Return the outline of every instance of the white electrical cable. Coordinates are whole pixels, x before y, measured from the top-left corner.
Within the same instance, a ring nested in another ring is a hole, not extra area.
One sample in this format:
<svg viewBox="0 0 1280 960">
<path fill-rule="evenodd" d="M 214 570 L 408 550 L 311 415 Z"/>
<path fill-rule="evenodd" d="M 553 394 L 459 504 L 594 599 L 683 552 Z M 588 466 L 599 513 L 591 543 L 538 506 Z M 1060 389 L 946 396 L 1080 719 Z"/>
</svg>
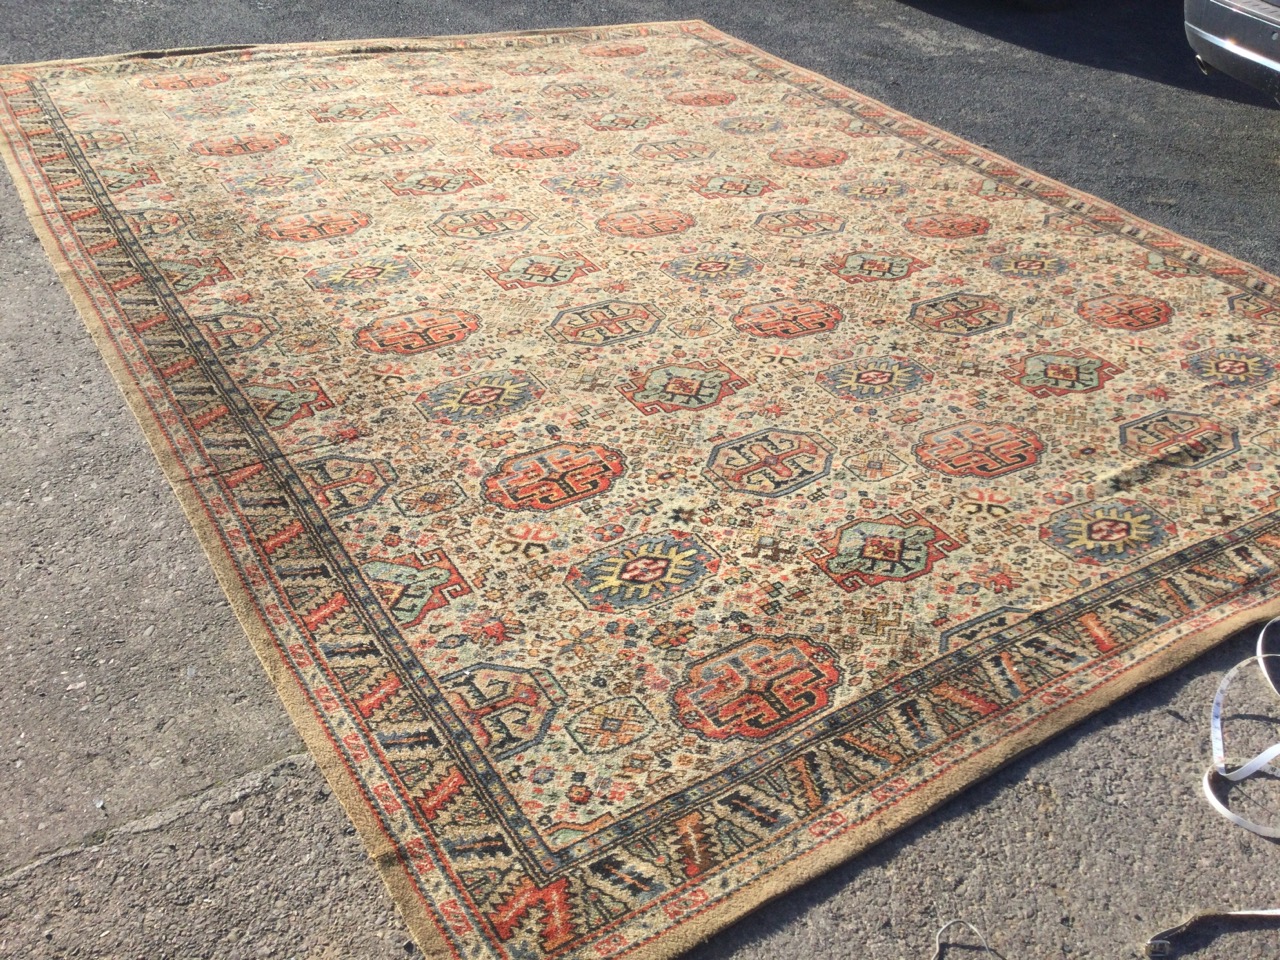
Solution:
<svg viewBox="0 0 1280 960">
<path fill-rule="evenodd" d="M 988 944 L 980 930 L 970 922 L 962 919 L 953 919 L 943 924 L 935 934 L 935 951 L 929 960 L 941 960 L 943 948 L 941 939 L 944 934 L 951 926 L 962 925 L 968 928 L 980 941 L 986 952 L 993 956 L 1000 957 Z"/>
<path fill-rule="evenodd" d="M 1225 818 L 1251 832 L 1265 837 L 1280 838 L 1280 826 L 1262 825 L 1234 813 L 1219 796 L 1215 787 L 1217 781 L 1239 782 L 1259 772 L 1265 772 L 1280 779 L 1280 771 L 1270 764 L 1280 755 L 1280 743 L 1275 744 L 1251 759 L 1233 768 L 1228 766 L 1222 722 L 1223 708 L 1226 693 L 1242 669 L 1255 661 L 1265 680 L 1276 695 L 1280 698 L 1280 617 L 1268 622 L 1260 631 L 1255 657 L 1237 664 L 1223 678 L 1216 692 L 1211 712 L 1211 737 L 1213 764 L 1205 773 L 1202 784 L 1206 800 Z"/>
<path fill-rule="evenodd" d="M 1228 765 L 1222 719 L 1226 693 L 1243 668 L 1255 662 L 1273 692 L 1280 698 L 1280 618 L 1275 618 L 1263 626 L 1259 634 L 1255 656 L 1238 664 L 1226 673 L 1218 687 L 1211 710 L 1211 738 L 1213 763 L 1203 776 L 1203 790 L 1208 801 L 1220 814 L 1233 823 L 1261 836 L 1275 838 L 1280 836 L 1280 827 L 1259 824 L 1230 810 L 1214 789 L 1219 781 L 1240 782 L 1261 771 L 1280 778 L 1280 771 L 1270 764 L 1280 755 L 1280 742 L 1234 768 Z M 1150 959 L 1173 956 L 1172 938 L 1204 920 L 1233 918 L 1271 919 L 1280 918 L 1280 909 L 1256 909 L 1252 910 L 1198 912 L 1186 918 L 1182 923 L 1152 936 L 1144 945 L 1144 955 Z"/>
</svg>

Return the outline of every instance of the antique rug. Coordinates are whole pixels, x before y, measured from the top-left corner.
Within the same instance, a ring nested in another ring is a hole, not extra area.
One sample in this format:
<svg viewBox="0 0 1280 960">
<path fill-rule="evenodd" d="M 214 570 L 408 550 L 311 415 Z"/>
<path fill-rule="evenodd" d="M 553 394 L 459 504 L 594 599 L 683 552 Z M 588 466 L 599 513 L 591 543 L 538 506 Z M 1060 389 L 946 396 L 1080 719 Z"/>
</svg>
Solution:
<svg viewBox="0 0 1280 960">
<path fill-rule="evenodd" d="M 181 499 L 256 650 L 429 957 L 667 957 L 897 829 L 1022 751 L 1185 661 L 1251 620 L 1279 613 L 1280 296 L 1274 278 L 1047 179 L 693 21 L 527 34 L 190 51 L 0 68 L 0 128 L 5 158 L 43 242 Z"/>
</svg>

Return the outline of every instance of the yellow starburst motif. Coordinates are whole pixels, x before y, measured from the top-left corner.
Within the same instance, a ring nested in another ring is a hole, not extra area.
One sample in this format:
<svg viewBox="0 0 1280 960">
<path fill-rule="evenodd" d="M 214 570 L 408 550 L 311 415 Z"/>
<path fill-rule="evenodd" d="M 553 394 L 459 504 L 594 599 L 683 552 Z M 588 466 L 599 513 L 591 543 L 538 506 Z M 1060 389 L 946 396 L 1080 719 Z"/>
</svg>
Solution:
<svg viewBox="0 0 1280 960">
<path fill-rule="evenodd" d="M 1096 511 L 1093 516 L 1076 517 L 1068 526 L 1068 545 L 1074 548 L 1085 549 L 1104 554 L 1112 553 L 1119 555 L 1135 542 L 1145 542 L 1151 538 L 1153 531 L 1150 517 L 1128 508 L 1109 508 Z"/>
<path fill-rule="evenodd" d="M 579 565 L 570 570 L 566 585 L 590 609 L 605 612 L 654 605 L 686 592 L 705 576 L 718 570 L 719 560 L 695 535 L 678 531 L 638 537 L 616 544 L 589 556 Z"/>
<path fill-rule="evenodd" d="M 1145 504 L 1135 501 L 1119 501 L 1107 504 L 1095 504 L 1069 508 L 1054 515 L 1042 530 L 1042 539 L 1059 551 L 1081 562 L 1096 563 L 1109 563 L 1139 555 L 1159 548 L 1171 533 L 1172 524 Z"/>
<path fill-rule="evenodd" d="M 655 591 L 680 582 L 687 578 L 695 569 L 694 558 L 698 552 L 696 548 L 683 550 L 673 546 L 662 549 L 646 545 L 637 549 L 625 551 L 621 556 L 609 559 L 601 571 L 601 578 L 590 589 L 590 593 L 622 594 L 626 600 L 647 599 Z"/>
</svg>

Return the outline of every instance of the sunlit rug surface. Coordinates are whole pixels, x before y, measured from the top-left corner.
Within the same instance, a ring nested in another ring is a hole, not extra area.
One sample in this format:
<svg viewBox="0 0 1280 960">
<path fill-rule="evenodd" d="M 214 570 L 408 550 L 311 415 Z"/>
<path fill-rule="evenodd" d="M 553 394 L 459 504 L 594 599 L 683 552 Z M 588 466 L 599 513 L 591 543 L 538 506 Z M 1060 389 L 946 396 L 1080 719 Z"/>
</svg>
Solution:
<svg viewBox="0 0 1280 960">
<path fill-rule="evenodd" d="M 37 230 L 178 493 L 267 669 L 430 956 L 666 957 L 899 827 L 1008 759 L 1277 607 L 1280 302 L 1272 279 L 694 22 L 532 34 L 240 49 L 59 63 L 0 69 L 5 156 Z"/>
</svg>

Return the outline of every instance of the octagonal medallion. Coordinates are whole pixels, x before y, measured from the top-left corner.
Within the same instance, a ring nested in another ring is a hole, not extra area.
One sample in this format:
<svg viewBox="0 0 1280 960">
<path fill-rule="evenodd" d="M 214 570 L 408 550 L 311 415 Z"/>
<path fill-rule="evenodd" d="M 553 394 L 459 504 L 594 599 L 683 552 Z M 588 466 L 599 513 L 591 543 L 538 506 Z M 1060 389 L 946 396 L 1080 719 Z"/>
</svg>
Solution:
<svg viewBox="0 0 1280 960">
<path fill-rule="evenodd" d="M 585 257 L 573 251 L 568 251 L 557 254 L 531 254 L 514 258 L 484 272 L 505 290 L 528 288 L 539 289 L 562 285 L 596 272 L 599 268 Z"/>
<path fill-rule="evenodd" d="M 920 436 L 912 451 L 920 465 L 948 476 L 988 479 L 1004 476 L 1035 465 L 1045 448 L 1039 436 L 1029 429 L 1010 423 L 969 420 L 951 426 L 926 432 Z"/>
<path fill-rule="evenodd" d="M 1049 255 L 1039 251 L 1026 251 L 1001 255 L 990 258 L 987 262 L 987 266 L 1004 276 L 1034 280 L 1055 278 L 1068 270 L 1071 266 L 1065 259 Z"/>
<path fill-rule="evenodd" d="M 748 381 L 735 373 L 721 361 L 711 360 L 667 364 L 636 375 L 618 389 L 643 415 L 699 410 L 714 406 L 747 385 Z"/>
<path fill-rule="evenodd" d="M 1274 360 L 1258 352 L 1235 349 L 1210 349 L 1193 354 L 1182 361 L 1182 367 L 1201 380 L 1218 385 L 1234 387 L 1251 387 L 1272 380 L 1277 375 L 1277 366 Z"/>
<path fill-rule="evenodd" d="M 416 262 L 407 257 L 395 256 L 374 256 L 317 267 L 307 272 L 303 277 L 309 286 L 321 292 L 347 292 L 367 290 L 399 283 L 414 278 L 421 272 Z"/>
<path fill-rule="evenodd" d="M 687 666 L 683 680 L 671 693 L 675 716 L 681 725 L 712 741 L 735 739 L 757 742 L 781 733 L 824 710 L 830 704 L 831 694 L 841 681 L 841 672 L 833 651 L 818 641 L 797 635 L 774 636 L 752 635 Z"/>
<path fill-rule="evenodd" d="M 696 141 L 685 139 L 641 143 L 632 150 L 632 154 L 642 159 L 658 162 L 685 163 L 703 160 L 713 157 L 716 151 L 709 145 Z"/>
<path fill-rule="evenodd" d="M 1003 375 L 1036 397 L 1064 396 L 1088 393 L 1098 390 L 1116 375 L 1122 372 L 1122 368 L 1082 347 L 1027 355 L 1013 360 Z"/>
<path fill-rule="evenodd" d="M 561 311 L 547 328 L 556 339 L 566 343 L 598 347 L 610 346 L 650 334 L 658 329 L 664 314 L 651 304 L 614 300 L 583 305 Z"/>
<path fill-rule="evenodd" d="M 279 242 L 305 243 L 351 235 L 371 224 L 370 215 L 357 210 L 333 208 L 324 208 L 308 211 L 282 215 L 261 223 L 258 229 L 259 234 L 266 239 Z"/>
<path fill-rule="evenodd" d="M 794 209 L 763 214 L 755 220 L 754 229 L 765 234 L 793 239 L 827 236 L 842 232 L 846 224 L 845 219 L 834 214 L 809 209 Z"/>
<path fill-rule="evenodd" d="M 354 340 L 357 346 L 372 353 L 411 355 L 459 344 L 480 327 L 480 320 L 476 315 L 466 311 L 429 304 L 411 312 L 377 319 L 357 330 Z"/>
<path fill-rule="evenodd" d="M 560 442 L 525 453 L 513 455 L 502 460 L 495 471 L 483 478 L 484 499 L 506 510 L 546 512 L 574 504 L 606 492 L 615 479 L 625 474 L 625 459 L 620 451 L 600 444 L 581 444 Z"/>
<path fill-rule="evenodd" d="M 470 210 L 452 211 L 439 217 L 429 228 L 433 234 L 444 237 L 466 239 L 486 239 L 507 236 L 525 231 L 536 219 L 533 214 L 526 211 L 510 208 L 486 208 Z"/>
<path fill-rule="evenodd" d="M 632 185 L 629 180 L 618 174 L 604 172 L 554 176 L 540 181 L 543 187 L 554 193 L 566 196 L 576 196 L 593 197 L 614 193 L 628 188 Z"/>
<path fill-rule="evenodd" d="M 1259 294 L 1246 292 L 1232 295 L 1228 297 L 1228 308 L 1231 313 L 1264 325 L 1280 326 L 1280 305 L 1274 298 L 1266 298 Z"/>
<path fill-rule="evenodd" d="M 717 554 L 693 532 L 671 530 L 623 539 L 590 554 L 571 567 L 563 584 L 589 610 L 606 613 L 614 613 L 657 606 L 695 590 L 704 579 L 717 573 L 721 562 Z"/>
<path fill-rule="evenodd" d="M 731 174 L 705 176 L 698 178 L 692 188 L 702 196 L 712 199 L 747 199 L 761 196 L 780 189 L 778 184 L 764 176 L 744 176 Z"/>
<path fill-rule="evenodd" d="M 828 475 L 835 450 L 820 434 L 775 428 L 766 428 L 736 439 L 717 444 L 712 450 L 702 475 L 719 488 L 742 494 L 776 499 L 791 494 Z"/>
<path fill-rule="evenodd" d="M 578 151 L 581 145 L 575 141 L 559 137 L 532 137 L 528 138 L 514 138 L 496 142 L 490 149 L 494 155 L 511 159 L 531 160 L 556 159 L 567 157 Z"/>
<path fill-rule="evenodd" d="M 770 155 L 771 159 L 783 165 L 804 169 L 818 169 L 841 165 L 847 161 L 849 154 L 845 150 L 824 146 L 794 146 L 774 150 Z"/>
<path fill-rule="evenodd" d="M 843 312 L 837 305 L 823 301 L 787 298 L 744 306 L 732 319 L 738 329 L 752 336 L 766 338 L 790 339 L 833 331 L 844 318 Z"/>
<path fill-rule="evenodd" d="M 906 357 L 891 355 L 884 355 L 858 359 L 834 365 L 819 373 L 816 378 L 818 384 L 833 395 L 841 399 L 853 401 L 871 401 L 888 399 L 918 390 L 932 381 L 935 375 L 928 368 Z"/>
<path fill-rule="evenodd" d="M 483 373 L 448 381 L 420 394 L 413 403 L 430 420 L 442 423 L 457 424 L 486 422 L 521 411 L 541 398 L 546 391 L 540 380 L 531 373 L 519 369 L 506 371 Z"/>
<path fill-rule="evenodd" d="M 604 132 L 645 130 L 662 124 L 666 122 L 660 115 L 652 114 L 611 113 L 600 113 L 587 118 L 585 122 L 594 130 Z"/>
<path fill-rule="evenodd" d="M 354 138 L 346 143 L 345 147 L 348 151 L 363 156 L 373 156 L 377 157 L 414 155 L 426 152 L 434 146 L 434 142 L 420 135 L 398 134 L 380 134 Z"/>
<path fill-rule="evenodd" d="M 984 235 L 990 230 L 990 221 L 980 216 L 964 214 L 937 214 L 910 218 L 903 223 L 904 228 L 913 234 L 934 239 L 961 239 Z"/>
<path fill-rule="evenodd" d="M 913 304 L 908 317 L 911 323 L 925 331 L 955 336 L 974 336 L 1007 326 L 1013 321 L 1013 310 L 996 296 L 981 293 L 959 292 Z"/>
<path fill-rule="evenodd" d="M 866 251 L 850 253 L 835 257 L 823 264 L 823 268 L 847 283 L 853 284 L 880 281 L 900 281 L 931 264 L 906 254 L 884 252 Z"/>
<path fill-rule="evenodd" d="M 1078 304 L 1076 311 L 1081 318 L 1106 328 L 1135 332 L 1151 329 L 1168 323 L 1172 316 L 1172 307 L 1165 301 L 1144 295 L 1120 294 L 1087 299 Z"/>
<path fill-rule="evenodd" d="M 673 209 L 647 208 L 609 214 L 597 221 L 596 226 L 599 231 L 607 235 L 635 239 L 645 239 L 682 233 L 695 226 L 695 219 L 687 213 Z"/>
<path fill-rule="evenodd" d="M 1052 548 L 1078 562 L 1094 564 L 1107 564 L 1128 562 L 1160 549 L 1176 532 L 1175 524 L 1148 505 L 1138 500 L 1122 499 L 1101 503 L 1096 502 L 1070 507 L 1053 514 L 1040 530 L 1040 539 Z"/>
<path fill-rule="evenodd" d="M 383 180 L 383 184 L 397 196 L 434 196 L 451 194 L 473 187 L 483 185 L 484 181 L 470 169 L 433 168 L 426 169 L 395 171 L 391 177 Z"/>
<path fill-rule="evenodd" d="M 809 558 L 842 589 L 849 592 L 887 582 L 902 582 L 912 580 L 929 573 L 936 562 L 961 545 L 962 541 L 947 534 L 915 510 L 905 510 L 898 513 L 850 521 L 821 541 L 821 547 L 809 553 Z"/>
<path fill-rule="evenodd" d="M 749 255 L 733 251 L 712 251 L 701 254 L 677 258 L 661 265 L 662 271 L 674 279 L 699 284 L 719 284 L 741 279 L 762 269 L 762 263 Z"/>
<path fill-rule="evenodd" d="M 1185 411 L 1167 410 L 1155 413 L 1123 425 L 1120 429 L 1121 449 L 1154 464 L 1185 469 L 1197 469 L 1240 451 L 1238 430 L 1207 416 Z"/>
</svg>

